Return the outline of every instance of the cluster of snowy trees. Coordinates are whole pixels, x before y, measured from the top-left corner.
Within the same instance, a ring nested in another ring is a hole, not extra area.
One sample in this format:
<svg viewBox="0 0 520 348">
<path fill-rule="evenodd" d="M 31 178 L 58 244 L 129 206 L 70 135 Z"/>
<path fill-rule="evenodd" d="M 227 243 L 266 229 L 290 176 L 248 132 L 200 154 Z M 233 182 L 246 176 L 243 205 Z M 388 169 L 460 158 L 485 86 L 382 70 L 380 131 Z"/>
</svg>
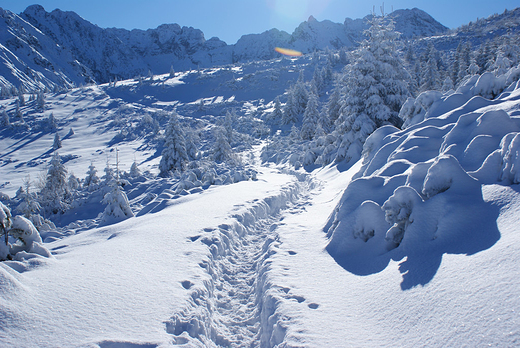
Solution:
<svg viewBox="0 0 520 348">
<path fill-rule="evenodd" d="M 105 175 L 100 178 L 97 174 L 97 170 L 93 163 L 89 166 L 84 179 L 79 179 L 72 173 L 68 172 L 59 154 L 56 150 L 50 159 L 47 172 L 34 185 L 29 175 L 25 179 L 23 184 L 18 190 L 15 197 L 9 201 L 15 207 L 14 211 L 21 214 L 34 225 L 38 231 L 45 231 L 56 228 L 51 221 L 54 217 L 63 214 L 79 206 L 84 202 L 88 202 L 90 197 L 103 197 L 97 200 L 106 205 L 101 218 L 101 223 L 106 223 L 118 221 L 134 216 L 127 197 L 122 186 L 130 185 L 129 179 L 139 179 L 142 175 L 135 161 L 132 165 L 128 173 L 120 173 L 117 164 L 115 172 L 108 162 L 105 171 Z"/>
<path fill-rule="evenodd" d="M 311 81 L 306 83 L 302 70 L 298 79 L 285 93 L 274 100 L 274 107 L 265 120 L 287 134 L 290 126 L 289 140 L 282 137 L 275 137 L 273 143 L 264 149 L 263 160 L 285 160 L 296 166 L 317 164 L 326 165 L 332 162 L 354 161 L 360 158 L 365 140 L 378 128 L 385 125 L 404 126 L 400 114 L 401 108 L 410 97 L 416 97 L 424 91 L 439 91 L 440 95 L 458 88 L 477 75 L 488 71 L 498 77 L 520 62 L 520 38 L 510 32 L 487 41 L 478 47 L 472 47 L 471 42 L 460 42 L 456 50 L 439 52 L 430 39 L 427 44 L 415 41 L 405 44 L 399 37 L 390 18 L 383 16 L 373 16 L 365 33 L 366 39 L 346 57 L 336 58 L 336 62 L 345 62 L 343 69 L 332 77 L 330 58 L 326 67 L 317 67 Z M 334 81 L 334 86 L 324 96 L 327 80 Z M 282 98 L 287 101 L 282 105 Z"/>
<path fill-rule="evenodd" d="M 203 152 L 198 149 L 199 138 L 192 129 L 187 129 L 180 124 L 179 117 L 174 110 L 170 116 L 164 132 L 164 147 L 161 154 L 161 159 L 159 167 L 161 177 L 179 177 L 189 168 L 193 168 L 198 166 L 197 162 L 212 161 L 219 163 L 226 163 L 230 165 L 238 164 L 238 160 L 231 145 L 234 141 L 235 133 L 233 126 L 236 115 L 233 111 L 227 111 L 223 124 L 213 128 L 213 145 L 211 150 Z"/>
</svg>

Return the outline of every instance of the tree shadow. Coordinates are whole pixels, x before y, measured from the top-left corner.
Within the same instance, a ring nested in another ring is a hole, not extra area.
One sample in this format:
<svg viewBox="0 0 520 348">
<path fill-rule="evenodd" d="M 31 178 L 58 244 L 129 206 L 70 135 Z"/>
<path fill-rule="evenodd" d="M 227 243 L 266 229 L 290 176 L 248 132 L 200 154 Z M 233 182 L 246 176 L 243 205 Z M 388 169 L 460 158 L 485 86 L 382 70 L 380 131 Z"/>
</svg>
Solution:
<svg viewBox="0 0 520 348">
<path fill-rule="evenodd" d="M 499 215 L 500 207 L 491 203 L 484 202 L 481 196 L 480 200 L 456 207 L 451 209 L 445 214 L 436 215 L 437 210 L 433 209 L 429 212 L 428 205 L 421 213 L 416 216 L 415 220 L 405 232 L 405 235 L 400 245 L 389 251 L 377 247 L 377 241 L 369 240 L 363 244 L 358 243 L 358 248 L 349 252 L 327 245 L 327 250 L 339 265 L 349 272 L 361 276 L 366 276 L 378 273 L 384 270 L 391 260 L 399 262 L 399 271 L 402 275 L 401 290 L 408 290 L 414 287 L 427 285 L 435 276 L 441 264 L 444 254 L 463 254 L 469 256 L 491 248 L 501 237 L 496 221 Z"/>
</svg>

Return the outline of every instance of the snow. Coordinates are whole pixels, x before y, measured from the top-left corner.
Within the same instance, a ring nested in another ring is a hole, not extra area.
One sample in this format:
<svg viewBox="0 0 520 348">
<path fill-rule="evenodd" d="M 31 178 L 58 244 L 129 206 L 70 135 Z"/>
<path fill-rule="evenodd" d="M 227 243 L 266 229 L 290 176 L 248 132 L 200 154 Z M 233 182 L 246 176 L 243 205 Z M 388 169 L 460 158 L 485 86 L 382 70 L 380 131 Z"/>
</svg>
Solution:
<svg viewBox="0 0 520 348">
<path fill-rule="evenodd" d="M 402 129 L 385 124 L 351 148 L 353 161 L 319 167 L 312 164 L 317 154 L 309 144 L 293 154 L 288 147 L 301 132 L 293 124 L 271 129 L 264 122 L 276 103 L 272 101 L 301 76 L 302 82 L 315 68 L 311 56 L 296 59 L 276 59 L 159 75 L 45 94 L 44 111 L 32 100 L 21 106 L 25 121 L 0 129 L 0 198 L 14 206 L 21 202 L 20 188 L 29 173 L 36 193 L 39 175 L 47 173 L 55 134 L 61 137 L 60 159 L 68 171 L 81 179 L 107 168 L 118 169 L 117 184 L 107 176 L 78 193 L 64 214 L 39 216 L 23 217 L 0 202 L 0 219 L 10 228 L 9 247 L 0 242 L 0 255 L 8 260 L 0 262 L 0 345 L 11 347 L 259 347 L 516 346 L 520 340 L 520 279 L 518 272 L 520 205 L 520 94 L 518 67 L 502 75 L 487 74 L 471 77 L 456 89 L 444 93 L 429 91 L 407 101 L 399 114 L 406 121 Z M 185 168 L 164 178 L 158 177 L 161 153 L 169 147 L 164 131 L 170 115 L 174 113 L 185 137 L 193 142 Z M 184 30 L 194 43 L 203 41 L 199 31 L 168 25 L 149 32 L 132 33 L 145 39 L 139 49 L 149 48 L 149 36 L 159 33 L 162 44 L 174 38 L 172 33 Z M 270 131 L 287 140 L 274 154 L 261 151 L 270 141 Z M 310 19 L 299 30 L 323 27 L 337 28 L 335 24 Z M 16 108 L 16 98 L 0 100 L 1 107 L 11 114 Z M 220 41 L 210 39 L 204 42 L 217 50 Z M 315 102 L 322 105 L 330 88 Z M 284 158 L 275 164 L 261 159 Z M 271 38 L 290 34 L 269 32 Z M 345 27 L 360 25 L 346 21 Z"/>
</svg>

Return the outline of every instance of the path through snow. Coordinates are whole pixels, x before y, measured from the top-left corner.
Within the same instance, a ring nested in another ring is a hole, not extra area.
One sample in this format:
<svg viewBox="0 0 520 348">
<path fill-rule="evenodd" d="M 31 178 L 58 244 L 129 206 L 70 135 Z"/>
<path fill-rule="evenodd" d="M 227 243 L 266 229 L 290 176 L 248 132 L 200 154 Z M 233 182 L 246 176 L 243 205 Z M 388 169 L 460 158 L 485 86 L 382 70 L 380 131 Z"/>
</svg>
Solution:
<svg viewBox="0 0 520 348">
<path fill-rule="evenodd" d="M 299 212 L 309 199 L 309 193 L 317 185 L 308 176 L 302 176 L 302 180 L 294 182 L 286 186 L 277 194 L 255 202 L 246 210 L 232 215 L 231 221 L 214 228 L 206 228 L 198 235 L 192 237 L 192 241 L 206 244 L 211 252 L 208 259 L 199 264 L 209 275 L 202 288 L 193 289 L 188 302 L 183 310 L 172 317 L 166 324 L 167 331 L 175 337 L 176 344 L 189 344 L 203 347 L 219 346 L 232 347 L 272 347 L 284 341 L 286 329 L 283 324 L 283 318 L 277 310 L 280 295 L 301 301 L 300 297 L 295 297 L 288 293 L 289 289 L 274 286 L 269 279 L 272 261 L 271 256 L 279 252 L 280 242 L 277 229 L 286 214 Z M 191 283 L 183 284 L 189 288 Z"/>
</svg>

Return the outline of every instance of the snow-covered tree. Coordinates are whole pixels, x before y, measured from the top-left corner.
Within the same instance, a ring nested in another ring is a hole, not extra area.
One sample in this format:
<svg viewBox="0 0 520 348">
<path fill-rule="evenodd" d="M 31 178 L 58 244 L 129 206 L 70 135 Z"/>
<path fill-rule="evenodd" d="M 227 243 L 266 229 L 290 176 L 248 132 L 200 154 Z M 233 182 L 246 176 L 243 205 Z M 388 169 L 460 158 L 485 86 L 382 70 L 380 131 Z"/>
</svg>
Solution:
<svg viewBox="0 0 520 348">
<path fill-rule="evenodd" d="M 224 127 L 216 127 L 215 132 L 215 143 L 213 153 L 213 157 L 214 161 L 218 163 L 232 161 L 234 160 L 234 156 L 233 151 L 227 139 L 226 133 Z"/>
<path fill-rule="evenodd" d="M 161 160 L 159 166 L 160 176 L 165 177 L 169 175 L 173 171 L 177 171 L 181 172 L 184 171 L 189 161 L 186 149 L 186 144 L 183 130 L 179 122 L 177 114 L 173 112 L 170 117 L 168 124 L 165 131 L 165 141 L 164 148 L 161 154 Z"/>
<path fill-rule="evenodd" d="M 34 196 L 30 191 L 31 183 L 30 174 L 23 180 L 23 184 L 24 188 L 23 191 L 20 195 L 21 200 L 19 204 L 16 209 L 17 212 L 21 213 L 28 219 L 30 219 L 32 214 L 37 213 L 41 208 L 40 204 L 37 201 Z"/>
<path fill-rule="evenodd" d="M 199 155 L 198 145 L 200 141 L 199 136 L 192 130 L 190 130 L 185 133 L 186 152 L 190 160 L 194 160 L 198 159 Z"/>
<path fill-rule="evenodd" d="M 439 90 L 441 87 L 441 76 L 438 67 L 438 52 L 431 42 L 428 46 L 428 51 L 427 60 L 424 65 L 422 71 L 422 76 L 421 80 L 422 82 L 421 87 L 421 91 L 435 90 Z"/>
<path fill-rule="evenodd" d="M 342 93 L 344 97 L 340 117 L 337 121 L 336 131 L 341 135 L 336 161 L 348 160 L 359 153 L 366 138 L 377 128 L 386 124 L 391 124 L 399 126 L 401 122 L 398 116 L 400 108 L 409 95 L 406 82 L 409 76 L 404 67 L 398 52 L 396 41 L 398 34 L 394 29 L 393 22 L 382 17 L 374 16 L 370 21 L 370 28 L 366 30 L 365 34 L 368 38 L 361 43 L 360 47 L 353 52 L 351 64 L 347 65 L 341 82 L 343 88 Z"/>
<path fill-rule="evenodd" d="M 104 173 L 105 173 L 102 177 L 104 184 L 108 186 L 114 179 L 115 178 L 114 171 L 114 170 L 111 166 L 108 158 L 107 157 L 106 165 L 104 169 Z"/>
<path fill-rule="evenodd" d="M 55 132 L 58 128 L 56 119 L 53 114 L 52 112 L 47 118 L 45 127 L 48 131 L 53 132 Z"/>
<path fill-rule="evenodd" d="M 281 122 L 283 118 L 283 113 L 279 96 L 277 96 L 274 101 L 274 110 L 269 114 L 268 119 L 273 121 L 276 123 L 281 123 Z"/>
<path fill-rule="evenodd" d="M 122 188 L 118 180 L 114 180 L 111 184 L 111 188 L 109 192 L 105 194 L 102 203 L 107 205 L 106 206 L 102 216 L 101 221 L 103 223 L 109 223 L 118 222 L 134 216 L 129 203 L 128 198 L 126 194 Z"/>
<path fill-rule="evenodd" d="M 48 169 L 43 189 L 39 192 L 39 199 L 42 206 L 47 212 L 54 214 L 63 213 L 69 208 L 70 198 L 70 194 L 67 182 L 67 171 L 61 160 L 59 153 L 55 151 L 50 161 L 49 169 Z"/>
<path fill-rule="evenodd" d="M 175 71 L 172 64 L 170 70 L 169 75 L 170 79 L 171 78 L 175 77 Z"/>
<path fill-rule="evenodd" d="M 292 124 L 296 123 L 298 120 L 298 108 L 296 104 L 296 99 L 294 95 L 294 88 L 292 87 L 288 89 L 287 96 L 287 100 L 283 110 L 282 121 L 281 123 L 285 125 Z"/>
<path fill-rule="evenodd" d="M 37 92 L 37 96 L 36 103 L 39 108 L 43 111 L 45 107 L 45 95 L 43 90 L 41 90 Z"/>
<path fill-rule="evenodd" d="M 15 117 L 15 118 L 19 120 L 22 123 L 24 123 L 24 120 L 23 115 L 20 109 L 20 105 L 18 101 L 16 102 Z"/>
<path fill-rule="evenodd" d="M 55 151 L 62 147 L 62 143 L 58 132 L 56 132 L 55 135 L 53 145 L 52 147 L 54 151 Z"/>
<path fill-rule="evenodd" d="M 491 68 L 492 68 L 495 75 L 495 76 L 499 76 L 505 74 L 511 67 L 511 62 L 505 55 L 503 51 L 504 50 L 499 49 L 497 53 L 497 56 L 494 63 Z"/>
<path fill-rule="evenodd" d="M 314 93 L 310 93 L 309 98 L 305 112 L 304 112 L 302 128 L 301 129 L 300 135 L 303 140 L 312 140 L 314 137 L 319 117 L 318 104 L 317 97 Z"/>
<path fill-rule="evenodd" d="M 134 159 L 134 161 L 131 166 L 129 174 L 131 178 L 136 178 L 141 176 L 141 173 L 139 169 L 136 161 Z"/>
<path fill-rule="evenodd" d="M 224 125 L 223 125 L 225 129 L 228 142 L 231 144 L 233 143 L 233 125 L 236 121 L 237 116 L 234 110 L 227 110 L 225 116 Z"/>
<path fill-rule="evenodd" d="M 23 87 L 21 85 L 20 88 L 18 91 L 18 101 L 20 105 L 21 106 L 25 106 L 25 99 L 23 91 Z"/>
<path fill-rule="evenodd" d="M 455 88 L 452 80 L 449 75 L 447 75 L 443 82 L 442 88 L 442 92 L 447 92 L 454 89 Z"/>
<path fill-rule="evenodd" d="M 9 242 L 8 240 L 9 236 L 8 232 L 11 226 L 12 222 L 12 218 L 11 213 L 9 208 L 5 206 L 1 201 L 0 204 L 0 232 L 3 236 L 3 240 L 0 244 L 0 260 L 6 260 L 9 254 L 9 245 L 8 247 Z"/>
<path fill-rule="evenodd" d="M 324 128 L 327 132 L 331 132 L 333 130 L 336 120 L 340 117 L 341 111 L 341 88 L 339 84 L 337 84 L 330 95 L 326 105 L 326 114 L 328 118 L 328 122 L 322 124 Z"/>
<path fill-rule="evenodd" d="M 8 127 L 10 124 L 10 120 L 8 115 L 4 108 L 2 111 L 2 113 L 0 119 L 0 125 L 3 127 Z"/>
<path fill-rule="evenodd" d="M 85 178 L 83 182 L 83 186 L 89 190 L 87 191 L 94 191 L 98 186 L 100 182 L 100 180 L 98 176 L 97 175 L 97 171 L 93 163 L 91 162 L 87 172 L 87 176 Z"/>
</svg>

